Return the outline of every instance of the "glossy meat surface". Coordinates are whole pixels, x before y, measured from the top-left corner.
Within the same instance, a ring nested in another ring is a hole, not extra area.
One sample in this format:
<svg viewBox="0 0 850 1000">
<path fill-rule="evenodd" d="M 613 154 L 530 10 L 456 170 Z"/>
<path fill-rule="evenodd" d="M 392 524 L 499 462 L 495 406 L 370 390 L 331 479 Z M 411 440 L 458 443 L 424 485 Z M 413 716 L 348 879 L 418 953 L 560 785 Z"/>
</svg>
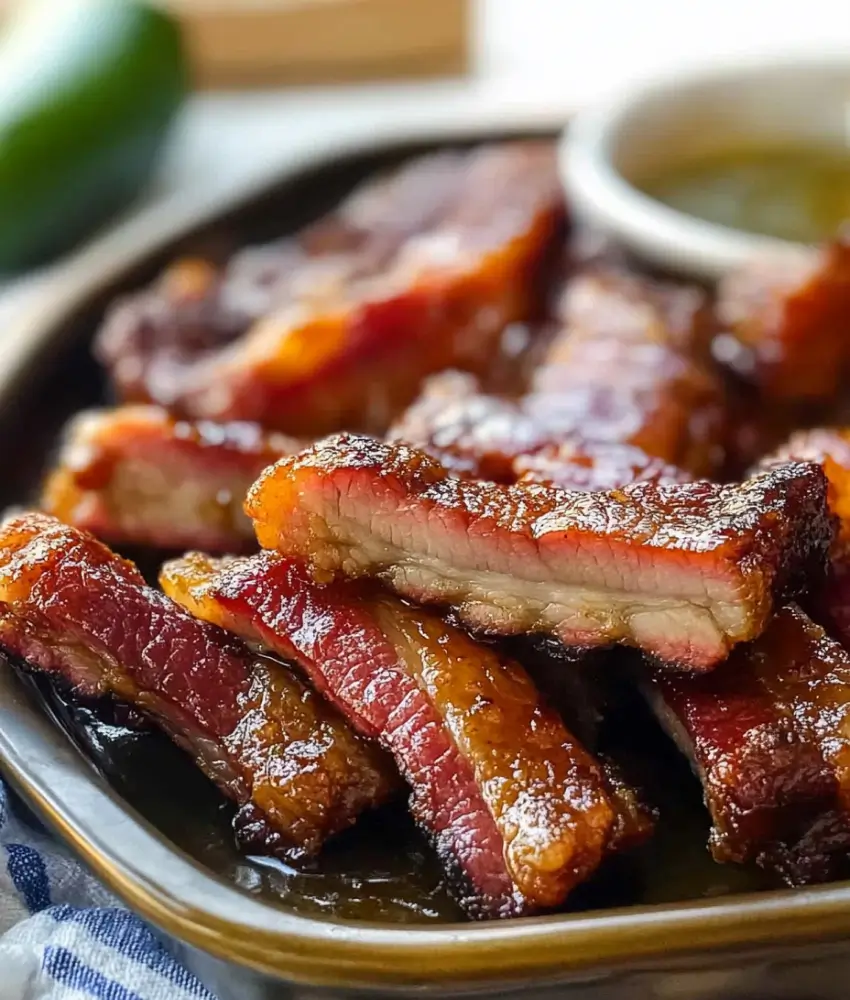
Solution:
<svg viewBox="0 0 850 1000">
<path fill-rule="evenodd" d="M 705 799 L 714 821 L 710 845 L 716 861 L 753 862 L 776 871 L 791 884 L 826 880 L 846 873 L 850 836 L 850 654 L 794 605 L 781 609 L 759 640 L 735 650 L 728 661 L 711 674 L 699 677 L 658 675 L 653 682 L 657 713 L 682 749 L 689 755 L 703 783 Z"/>
<path fill-rule="evenodd" d="M 458 477 L 509 483 L 515 480 L 514 463 L 518 456 L 536 453 L 550 437 L 550 430 L 537 426 L 523 410 L 522 401 L 484 393 L 478 379 L 467 373 L 449 371 L 433 376 L 425 382 L 419 396 L 387 433 L 388 439 L 403 442 L 422 449 L 440 460 L 446 469 Z"/>
<path fill-rule="evenodd" d="M 660 285 L 645 278 L 613 270 L 589 270 L 570 279 L 559 308 L 560 325 L 533 376 L 528 392 L 516 400 L 483 394 L 468 376 L 443 375 L 427 383 L 420 397 L 391 430 L 390 437 L 424 448 L 458 474 L 504 482 L 516 480 L 515 462 L 543 450 L 565 445 L 579 448 L 598 444 L 632 446 L 663 463 L 687 469 L 693 477 L 713 472 L 721 461 L 722 391 L 703 355 L 708 322 L 704 295 L 694 288 Z"/>
<path fill-rule="evenodd" d="M 536 483 L 576 491 L 608 491 L 639 482 L 648 482 L 660 485 L 689 482 L 694 479 L 691 475 L 630 445 L 606 444 L 589 444 L 583 445 L 568 444 L 557 447 L 547 448 L 533 454 L 517 458 L 513 464 L 520 484 Z"/>
<path fill-rule="evenodd" d="M 267 552 L 247 559 L 216 562 L 198 553 L 165 565 L 161 580 L 165 591 L 196 614 L 298 662 L 313 682 L 341 710 L 359 732 L 377 740 L 392 753 L 412 788 L 411 811 L 429 835 L 449 873 L 459 877 L 460 900 L 471 916 L 514 916 L 560 905 L 574 885 L 595 870 L 613 834 L 614 813 L 602 771 L 541 700 L 525 670 L 432 615 L 373 588 L 346 581 L 319 587 L 302 565 Z M 640 835 L 639 820 L 623 806 L 625 834 Z"/>
<path fill-rule="evenodd" d="M 296 441 L 248 423 L 221 424 L 175 420 L 159 407 L 138 405 L 79 413 L 67 426 L 56 466 L 46 481 L 41 500 L 42 509 L 69 524 L 85 529 L 108 541 L 178 549 L 197 547 L 212 551 L 237 552 L 255 548 L 254 529 L 241 508 L 248 488 L 264 468 L 300 447 Z"/>
<path fill-rule="evenodd" d="M 837 520 L 837 530 L 831 551 L 829 572 L 824 586 L 816 591 L 812 599 L 812 613 L 832 630 L 846 645 L 850 646 L 850 429 L 843 427 L 819 427 L 795 432 L 778 450 L 762 459 L 760 467 L 769 468 L 779 462 L 790 460 L 804 460 L 820 464 L 828 480 L 828 502 Z"/>
<path fill-rule="evenodd" d="M 309 561 L 316 578 L 378 576 L 401 595 L 422 602 L 452 605 L 467 624 L 494 633 L 552 633 L 568 645 L 629 644 L 683 669 L 711 669 L 738 643 L 757 637 L 767 624 L 777 599 L 789 598 L 823 574 L 833 531 L 823 472 L 815 465 L 793 464 L 775 468 L 737 486 L 698 483 L 664 486 L 646 483 L 604 493 L 580 493 L 533 485 L 505 486 L 452 479 L 438 462 L 419 450 L 354 435 L 337 435 L 265 471 L 249 493 L 246 505 L 262 547 Z"/>
<path fill-rule="evenodd" d="M 762 460 L 761 467 L 769 467 L 777 462 L 792 461 L 807 461 L 820 464 L 828 480 L 828 494 L 830 506 L 838 520 L 838 528 L 833 549 L 833 559 L 850 559 L 850 427 L 819 427 L 795 432 L 778 450 Z"/>
<path fill-rule="evenodd" d="M 835 396 L 850 366 L 850 242 L 840 240 L 820 250 L 763 257 L 740 269 L 719 282 L 717 305 L 718 318 L 729 335 L 718 343 L 720 358 L 753 385 L 768 399 L 784 402 L 797 400 L 818 401 Z"/>
<path fill-rule="evenodd" d="M 97 350 L 125 399 L 153 401 L 192 418 L 255 421 L 296 434 L 312 435 L 345 426 L 381 430 L 415 395 L 423 375 L 452 366 L 479 368 L 486 366 L 506 324 L 531 317 L 538 306 L 535 275 L 561 226 L 563 207 L 551 144 L 527 141 L 423 157 L 355 191 L 331 216 L 279 245 L 241 254 L 222 272 L 203 273 L 167 274 L 158 287 L 116 307 L 100 333 Z"/>
<path fill-rule="evenodd" d="M 134 565 L 120 558 L 90 535 L 41 514 L 27 514 L 6 522 L 0 530 L 0 647 L 89 695 L 113 695 L 148 713 L 242 809 L 237 824 L 253 848 L 296 855 L 315 853 L 328 837 L 350 826 L 364 809 L 381 803 L 397 789 L 397 776 L 387 756 L 355 735 L 342 718 L 283 664 L 255 654 L 219 628 L 199 620 L 159 592 L 146 586 Z"/>
</svg>

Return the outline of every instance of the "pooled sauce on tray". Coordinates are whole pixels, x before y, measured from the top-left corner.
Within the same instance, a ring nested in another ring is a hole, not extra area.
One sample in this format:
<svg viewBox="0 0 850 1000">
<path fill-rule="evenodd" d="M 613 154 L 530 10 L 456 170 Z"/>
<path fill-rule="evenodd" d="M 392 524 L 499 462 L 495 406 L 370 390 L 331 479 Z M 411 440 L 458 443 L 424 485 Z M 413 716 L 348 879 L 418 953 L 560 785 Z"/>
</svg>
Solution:
<svg viewBox="0 0 850 1000">
<path fill-rule="evenodd" d="M 234 808 L 167 737 L 145 722 L 124 724 L 127 713 L 123 705 L 106 701 L 81 704 L 47 680 L 21 671 L 20 675 L 76 743 L 93 762 L 116 792 L 177 846 L 212 871 L 249 893 L 286 905 L 287 909 L 304 916 L 383 921 L 394 923 L 456 921 L 464 919 L 446 888 L 442 868 L 401 804 L 367 813 L 354 829 L 334 839 L 316 860 L 294 866 L 271 857 L 244 856 L 235 845 L 232 824 Z"/>
<path fill-rule="evenodd" d="M 294 866 L 271 857 L 244 856 L 235 846 L 232 828 L 233 807 L 168 738 L 117 703 L 102 701 L 80 704 L 50 680 L 19 669 L 20 676 L 121 797 L 173 843 L 205 867 L 245 891 L 276 903 L 301 916 L 408 924 L 435 924 L 465 920 L 449 891 L 440 864 L 401 803 L 364 815 L 355 827 L 328 844 L 318 860 Z M 652 725 L 642 702 L 629 702 L 612 716 L 608 728 L 620 759 L 628 759 L 635 774 L 662 815 L 655 835 L 645 846 L 622 857 L 610 858 L 594 877 L 571 893 L 566 910 L 574 912 L 645 903 L 665 903 L 776 887 L 769 875 L 750 866 L 722 866 L 713 862 L 705 846 L 709 822 L 687 764 Z"/>
<path fill-rule="evenodd" d="M 642 191 L 677 210 L 723 226 L 798 242 L 815 242 L 833 237 L 843 222 L 850 217 L 850 151 L 839 147 L 795 146 L 791 147 L 766 147 L 732 150 L 674 166 L 637 184 Z"/>
</svg>

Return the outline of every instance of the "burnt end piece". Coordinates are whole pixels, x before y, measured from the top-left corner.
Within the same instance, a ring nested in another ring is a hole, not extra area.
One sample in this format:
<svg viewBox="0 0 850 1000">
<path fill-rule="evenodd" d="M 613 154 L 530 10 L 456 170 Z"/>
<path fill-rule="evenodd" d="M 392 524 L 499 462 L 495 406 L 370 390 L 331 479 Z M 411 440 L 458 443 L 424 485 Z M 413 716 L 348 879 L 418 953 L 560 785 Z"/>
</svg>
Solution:
<svg viewBox="0 0 850 1000">
<path fill-rule="evenodd" d="M 758 467 L 765 469 L 788 461 L 805 461 L 817 464 L 823 469 L 828 481 L 828 502 L 839 523 L 832 551 L 833 562 L 850 560 L 850 427 L 816 427 L 796 432 L 777 450 L 761 459 Z"/>
<path fill-rule="evenodd" d="M 794 605 L 781 609 L 760 639 L 736 650 L 724 665 L 705 677 L 657 675 L 651 685 L 651 700 L 662 723 L 691 761 L 702 781 L 706 804 L 714 821 L 709 845 L 717 861 L 752 862 L 779 873 L 790 884 L 829 880 L 846 871 L 850 837 L 850 655 Z"/>
<path fill-rule="evenodd" d="M 850 362 L 850 242 L 843 238 L 821 249 L 795 253 L 773 254 L 753 261 L 719 282 L 717 306 L 718 318 L 729 333 L 717 341 L 717 353 L 720 360 L 756 387 L 766 399 L 786 403 L 796 401 L 819 402 L 833 398 L 845 380 Z"/>
<path fill-rule="evenodd" d="M 736 644 L 762 633 L 777 603 L 791 598 L 823 575 L 833 529 L 823 472 L 815 465 L 791 463 L 732 486 L 702 482 L 663 486 L 646 483 L 602 493 L 579 493 L 532 485 L 505 486 L 452 479 L 442 465 L 419 450 L 353 435 L 338 435 L 266 470 L 251 490 L 246 505 L 262 546 L 309 562 L 316 578 L 377 576 L 401 595 L 419 601 L 453 606 L 465 624 L 494 633 L 551 633 L 568 645 L 630 644 L 680 669 L 706 670 L 721 662 Z"/>
<path fill-rule="evenodd" d="M 423 448 L 458 475 L 510 483 L 523 473 L 522 463 L 542 452 L 565 447 L 577 452 L 598 447 L 634 449 L 664 466 L 686 469 L 691 478 L 712 474 L 722 459 L 723 401 L 722 387 L 704 356 L 708 325 L 705 294 L 693 287 L 660 284 L 646 278 L 616 270 L 595 268 L 574 276 L 568 281 L 559 312 L 559 323 L 525 393 L 515 400 L 482 393 L 475 379 L 458 373 L 446 373 L 428 381 L 418 399 L 391 429 L 389 437 Z"/>
<path fill-rule="evenodd" d="M 412 789 L 410 807 L 458 887 L 461 905 L 473 917 L 507 917 L 559 907 L 573 887 L 596 869 L 616 832 L 622 840 L 643 838 L 649 832 L 642 817 L 617 797 L 617 823 L 605 773 L 543 702 L 523 668 L 435 617 L 368 585 L 346 582 L 317 586 L 304 566 L 268 552 L 246 559 L 217 562 L 197 553 L 166 565 L 161 578 L 165 591 L 195 613 L 297 662 L 319 690 L 339 708 L 358 732 L 379 741 L 393 756 Z"/>
<path fill-rule="evenodd" d="M 358 189 L 330 216 L 280 244 L 241 252 L 221 271 L 193 262 L 179 262 L 150 290 L 116 305 L 98 336 L 96 350 L 126 401 L 152 401 L 192 419 L 249 420 L 299 435 L 313 436 L 344 426 L 380 431 L 414 398 L 424 375 L 454 366 L 478 370 L 488 367 L 506 325 L 533 318 L 541 307 L 536 278 L 557 242 L 565 214 L 551 142 L 518 142 L 422 157 Z"/>
<path fill-rule="evenodd" d="M 345 722 L 282 663 L 251 653 L 243 644 L 216 627 L 196 619 L 157 590 L 147 587 L 135 567 L 83 532 L 41 514 L 26 514 L 5 523 L 0 530 L 0 647 L 39 670 L 60 677 L 86 695 L 113 695 L 146 712 L 185 750 L 226 795 L 264 820 L 273 835 L 267 845 L 293 856 L 315 853 L 328 837 L 349 827 L 363 810 L 382 803 L 399 788 L 397 775 L 388 756 L 355 735 Z"/>
<path fill-rule="evenodd" d="M 822 587 L 816 588 L 807 602 L 807 608 L 814 617 L 829 628 L 845 645 L 850 645 L 850 429 L 843 427 L 817 427 L 795 432 L 779 449 L 761 460 L 760 467 L 769 469 L 778 463 L 790 461 L 808 461 L 816 463 L 823 469 L 828 481 L 828 503 L 837 520 L 837 532 L 831 548 L 828 576 Z"/>
<path fill-rule="evenodd" d="M 483 393 L 478 378 L 468 373 L 448 370 L 426 380 L 417 398 L 387 433 L 387 438 L 420 448 L 439 460 L 447 470 L 459 477 L 509 483 L 515 481 L 514 463 L 518 456 L 534 453 L 545 445 L 551 433 L 549 429 L 537 427 L 523 412 L 521 401 Z"/>
<path fill-rule="evenodd" d="M 242 509 L 248 488 L 264 468 L 300 448 L 299 442 L 249 423 L 215 424 L 207 421 L 191 422 L 175 419 L 155 406 L 126 406 L 115 409 L 87 411 L 77 415 L 66 427 L 63 444 L 55 467 L 44 485 L 41 508 L 68 524 L 87 530 L 110 542 L 175 549 L 198 548 L 216 552 L 247 552 L 257 547 L 252 526 Z"/>
</svg>

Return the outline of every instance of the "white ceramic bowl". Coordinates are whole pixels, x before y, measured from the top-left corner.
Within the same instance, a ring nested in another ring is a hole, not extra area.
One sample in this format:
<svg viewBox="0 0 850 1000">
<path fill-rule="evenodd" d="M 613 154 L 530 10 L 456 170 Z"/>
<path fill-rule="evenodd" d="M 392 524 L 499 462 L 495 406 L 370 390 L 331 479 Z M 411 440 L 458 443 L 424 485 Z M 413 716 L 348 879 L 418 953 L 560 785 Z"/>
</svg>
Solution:
<svg viewBox="0 0 850 1000">
<path fill-rule="evenodd" d="M 575 215 L 601 229 L 644 258 L 667 269 L 713 280 L 761 251 L 778 249 L 799 250 L 799 245 L 706 222 L 673 209 L 642 193 L 631 182 L 674 164 L 738 147 L 804 143 L 846 145 L 850 139 L 850 55 L 819 60 L 811 57 L 756 62 L 731 68 L 712 68 L 655 82 L 576 115 L 563 138 L 560 151 L 562 175 Z"/>
</svg>

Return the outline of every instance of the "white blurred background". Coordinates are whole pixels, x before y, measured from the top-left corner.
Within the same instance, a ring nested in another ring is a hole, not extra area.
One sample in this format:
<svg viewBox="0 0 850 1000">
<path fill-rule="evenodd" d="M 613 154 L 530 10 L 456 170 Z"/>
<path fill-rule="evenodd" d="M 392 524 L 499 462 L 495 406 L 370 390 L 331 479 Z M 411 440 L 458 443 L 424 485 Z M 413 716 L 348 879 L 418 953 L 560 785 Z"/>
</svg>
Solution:
<svg viewBox="0 0 850 1000">
<path fill-rule="evenodd" d="M 276 157 L 328 130 L 367 131 L 379 120 L 407 121 L 412 113 L 458 101 L 504 106 L 579 105 L 641 78 L 709 61 L 750 58 L 762 53 L 808 50 L 850 53 L 850 8 L 841 0 L 479 0 L 474 6 L 474 64 L 472 76 L 464 80 L 286 91 L 271 93 L 208 94 L 195 97 L 168 168 L 169 181 L 203 180 L 214 152 L 217 178 L 205 177 L 209 183 L 247 170 L 267 156 Z"/>
<path fill-rule="evenodd" d="M 190 100 L 146 203 L 199 196 L 198 191 L 227 189 L 331 135 L 367 135 L 378 126 L 413 123 L 419 115 L 431 119 L 460 104 L 485 109 L 572 108 L 648 76 L 709 62 L 745 59 L 767 53 L 808 51 L 850 54 L 850 10 L 844 0 L 478 0 L 474 5 L 473 70 L 465 79 L 279 90 L 200 93 Z M 0 316 L 4 321 L 38 291 L 40 276 L 30 276 L 0 291 Z"/>
</svg>

